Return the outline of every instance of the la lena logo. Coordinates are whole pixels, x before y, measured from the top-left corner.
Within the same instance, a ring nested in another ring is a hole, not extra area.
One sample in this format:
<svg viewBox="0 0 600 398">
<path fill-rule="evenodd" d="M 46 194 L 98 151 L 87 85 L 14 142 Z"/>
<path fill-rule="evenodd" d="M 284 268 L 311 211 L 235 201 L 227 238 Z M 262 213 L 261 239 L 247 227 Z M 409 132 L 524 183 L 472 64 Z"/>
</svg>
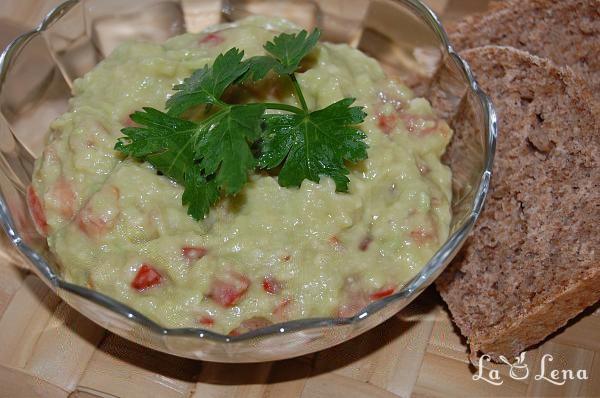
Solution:
<svg viewBox="0 0 600 398">
<path fill-rule="evenodd" d="M 555 369 L 549 370 L 550 364 L 554 359 L 551 354 L 544 354 L 540 359 L 540 363 L 539 372 L 534 375 L 534 380 L 546 382 L 556 385 L 564 385 L 567 381 L 574 380 L 588 380 L 587 369 L 579 369 L 575 370 L 571 369 Z M 479 358 L 477 367 L 479 371 L 471 377 L 475 381 L 483 381 L 498 386 L 503 384 L 504 380 L 498 369 L 486 369 L 483 363 L 489 363 L 491 359 L 489 355 L 485 354 Z M 500 355 L 499 359 L 505 364 L 509 366 L 509 377 L 515 380 L 524 380 L 530 377 L 530 371 L 528 366 L 525 362 L 525 351 L 520 356 L 516 357 L 514 362 L 510 362 L 506 357 Z"/>
</svg>

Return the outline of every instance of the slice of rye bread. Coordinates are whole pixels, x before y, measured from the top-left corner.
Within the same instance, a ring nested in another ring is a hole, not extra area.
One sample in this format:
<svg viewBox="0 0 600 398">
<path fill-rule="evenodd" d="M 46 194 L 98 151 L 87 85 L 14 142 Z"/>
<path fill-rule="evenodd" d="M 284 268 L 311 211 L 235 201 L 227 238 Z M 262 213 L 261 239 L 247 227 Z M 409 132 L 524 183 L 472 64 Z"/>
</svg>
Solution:
<svg viewBox="0 0 600 398">
<path fill-rule="evenodd" d="M 591 87 L 597 101 L 600 101 L 600 0 L 507 0 L 494 5 L 489 13 L 470 16 L 462 21 L 450 26 L 448 30 L 450 40 L 454 48 L 459 51 L 486 45 L 498 45 L 515 47 L 541 57 L 549 58 L 557 64 L 570 66 L 575 72 L 581 74 Z"/>
<path fill-rule="evenodd" d="M 592 104 L 589 88 L 572 70 L 555 66 L 552 62 L 509 47 L 487 46 L 462 52 L 472 68 L 481 86 L 492 98 L 498 113 L 499 136 L 491 186 L 483 212 L 460 254 L 435 283 L 448 306 L 458 327 L 468 339 L 472 357 L 483 351 L 498 361 L 500 354 L 510 358 L 542 340 L 584 309 L 600 299 L 600 234 L 598 228 L 600 224 L 600 119 Z"/>
</svg>

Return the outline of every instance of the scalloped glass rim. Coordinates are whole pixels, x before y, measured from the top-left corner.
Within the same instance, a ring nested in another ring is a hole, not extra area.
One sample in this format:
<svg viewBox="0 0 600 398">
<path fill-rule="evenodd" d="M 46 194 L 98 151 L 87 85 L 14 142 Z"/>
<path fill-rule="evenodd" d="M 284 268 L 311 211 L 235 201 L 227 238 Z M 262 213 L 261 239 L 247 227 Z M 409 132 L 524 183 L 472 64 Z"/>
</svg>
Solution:
<svg viewBox="0 0 600 398">
<path fill-rule="evenodd" d="M 236 336 L 223 335 L 202 328 L 165 328 L 130 307 L 99 292 L 67 282 L 54 272 L 43 256 L 25 244 L 10 215 L 4 197 L 0 193 L 0 223 L 14 245 L 29 259 L 49 285 L 55 289 L 62 289 L 99 305 L 158 334 L 165 335 L 195 337 L 225 343 L 245 341 L 261 337 L 315 328 L 352 324 L 364 321 L 390 304 L 399 300 L 406 300 L 407 304 L 421 293 L 439 275 L 461 247 L 480 213 L 488 191 L 494 156 L 497 133 L 497 122 L 495 110 L 489 98 L 479 87 L 467 63 L 454 51 L 438 18 L 432 10 L 418 0 L 397 0 L 413 10 L 425 21 L 438 37 L 450 57 L 462 73 L 464 78 L 469 84 L 469 90 L 476 95 L 484 112 L 487 139 L 483 171 L 480 176 L 474 200 L 471 207 L 471 213 L 416 276 L 406 283 L 400 291 L 370 304 L 353 317 L 343 318 L 314 318 L 295 320 L 273 325 Z M 49 27 L 81 0 L 68 0 L 52 10 L 35 29 L 20 36 L 8 45 L 0 56 L 0 93 L 11 63 L 24 45 L 35 36 Z"/>
</svg>

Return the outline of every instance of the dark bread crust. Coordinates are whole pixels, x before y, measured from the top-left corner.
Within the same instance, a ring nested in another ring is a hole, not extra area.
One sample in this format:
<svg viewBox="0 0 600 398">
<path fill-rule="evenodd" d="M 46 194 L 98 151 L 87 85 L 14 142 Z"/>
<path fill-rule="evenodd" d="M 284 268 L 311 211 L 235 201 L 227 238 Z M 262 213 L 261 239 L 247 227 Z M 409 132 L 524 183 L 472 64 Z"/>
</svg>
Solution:
<svg viewBox="0 0 600 398">
<path fill-rule="evenodd" d="M 490 192 L 483 212 L 460 255 L 435 283 L 451 311 L 455 322 L 469 341 L 472 353 L 480 351 L 490 354 L 497 360 L 500 354 L 510 358 L 554 332 L 586 307 L 600 300 L 600 232 L 600 119 L 588 86 L 568 68 L 559 68 L 550 61 L 508 47 L 486 46 L 461 53 L 472 68 L 481 86 L 492 98 L 498 112 L 499 126 L 498 144 Z"/>
<path fill-rule="evenodd" d="M 457 51 L 488 45 L 498 45 L 515 47 L 541 57 L 549 58 L 559 65 L 567 65 L 582 76 L 590 85 L 597 100 L 600 100 L 600 0 L 509 0 L 495 4 L 490 13 L 470 16 L 448 28 L 448 33 L 453 46 Z"/>
</svg>

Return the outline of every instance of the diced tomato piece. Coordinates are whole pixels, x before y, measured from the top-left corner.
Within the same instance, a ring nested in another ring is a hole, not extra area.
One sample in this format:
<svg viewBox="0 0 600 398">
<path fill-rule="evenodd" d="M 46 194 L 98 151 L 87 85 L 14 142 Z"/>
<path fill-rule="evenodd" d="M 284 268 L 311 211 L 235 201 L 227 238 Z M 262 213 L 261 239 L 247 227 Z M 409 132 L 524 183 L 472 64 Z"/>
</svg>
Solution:
<svg viewBox="0 0 600 398">
<path fill-rule="evenodd" d="M 41 235 L 46 236 L 48 233 L 48 226 L 44 211 L 40 200 L 32 185 L 29 185 L 27 189 L 26 199 L 28 206 L 30 214 L 33 220 L 37 230 Z"/>
<path fill-rule="evenodd" d="M 273 318 L 277 321 L 281 322 L 289 319 L 290 312 L 292 300 L 289 298 L 285 298 L 281 300 L 281 301 L 274 309 L 272 312 Z"/>
<path fill-rule="evenodd" d="M 128 113 L 126 116 L 125 115 L 121 121 L 121 124 L 126 127 L 133 127 L 138 126 L 136 122 L 134 122 L 131 118 L 131 113 Z"/>
<path fill-rule="evenodd" d="M 264 290 L 269 293 L 273 294 L 277 294 L 282 290 L 283 286 L 282 282 L 281 282 L 275 278 L 270 276 L 268 276 L 263 279 L 263 290 Z"/>
<path fill-rule="evenodd" d="M 427 230 L 422 227 L 420 227 L 410 232 L 410 236 L 413 241 L 418 245 L 423 245 L 431 243 L 437 241 L 437 236 L 433 230 Z"/>
<path fill-rule="evenodd" d="M 131 287 L 139 291 L 142 291 L 160 284 L 163 278 L 161 274 L 153 267 L 149 265 L 144 263 L 142 264 L 132 282 L 131 283 Z"/>
<path fill-rule="evenodd" d="M 202 316 L 198 321 L 198 323 L 204 326 L 209 326 L 209 327 L 214 325 L 215 321 L 213 317 L 209 315 L 204 315 L 206 316 Z"/>
<path fill-rule="evenodd" d="M 196 260 L 200 259 L 206 255 L 208 251 L 205 247 L 200 247 L 186 246 L 182 248 L 182 254 L 188 261 L 192 262 Z"/>
<path fill-rule="evenodd" d="M 65 219 L 70 220 L 74 214 L 74 204 L 76 195 L 72 188 L 72 184 L 63 177 L 60 177 L 53 185 L 48 194 L 52 201 L 52 202 L 56 204 L 56 209 L 61 216 Z"/>
<path fill-rule="evenodd" d="M 371 236 L 368 235 L 364 237 L 359 244 L 359 250 L 364 251 L 368 250 L 369 247 L 373 240 Z"/>
<path fill-rule="evenodd" d="M 344 299 L 338 310 L 338 317 L 351 317 L 355 315 L 362 309 L 369 304 L 370 301 L 368 296 L 364 292 L 360 291 L 351 291 L 346 293 Z"/>
<path fill-rule="evenodd" d="M 362 285 L 360 276 L 352 275 L 346 278 L 342 287 L 342 297 L 340 305 L 337 312 L 337 316 L 342 317 L 350 317 L 355 315 L 362 309 L 370 303 L 369 296 Z"/>
<path fill-rule="evenodd" d="M 341 249 L 342 248 L 342 244 L 340 240 L 337 236 L 333 235 L 328 239 L 328 243 L 333 247 L 337 249 Z"/>
<path fill-rule="evenodd" d="M 77 218 L 77 224 L 80 230 L 84 232 L 88 237 L 97 237 L 103 234 L 103 232 L 105 229 L 106 222 L 100 218 L 94 216 L 89 210 L 86 206 L 79 214 Z"/>
<path fill-rule="evenodd" d="M 236 336 L 258 329 L 272 325 L 272 323 L 269 319 L 262 317 L 254 317 L 244 321 L 236 328 L 230 331 L 229 334 L 231 336 Z"/>
<path fill-rule="evenodd" d="M 224 42 L 226 40 L 222 36 L 216 33 L 209 33 L 201 39 L 200 39 L 199 43 L 202 44 L 207 44 L 212 46 L 216 46 Z"/>
<path fill-rule="evenodd" d="M 234 306 L 246 292 L 250 285 L 250 280 L 245 276 L 235 272 L 231 272 L 219 278 L 214 279 L 211 286 L 210 293 L 207 295 L 214 301 L 225 308 Z"/>
<path fill-rule="evenodd" d="M 99 213 L 95 211 L 93 201 L 94 197 L 83 207 L 77 216 L 76 219 L 78 227 L 90 238 L 97 238 L 103 235 L 113 228 L 120 213 L 119 199 L 120 193 L 117 187 L 111 186 L 106 186 L 95 195 L 105 195 L 104 198 L 111 201 L 113 207 L 109 210 Z"/>
<path fill-rule="evenodd" d="M 394 293 L 395 289 L 394 287 L 385 287 L 373 293 L 369 296 L 371 300 L 377 300 L 390 295 Z"/>
<path fill-rule="evenodd" d="M 389 135 L 397 125 L 397 116 L 396 114 L 392 114 L 388 115 L 382 113 L 378 117 L 378 126 L 383 133 L 387 135 Z"/>
</svg>

